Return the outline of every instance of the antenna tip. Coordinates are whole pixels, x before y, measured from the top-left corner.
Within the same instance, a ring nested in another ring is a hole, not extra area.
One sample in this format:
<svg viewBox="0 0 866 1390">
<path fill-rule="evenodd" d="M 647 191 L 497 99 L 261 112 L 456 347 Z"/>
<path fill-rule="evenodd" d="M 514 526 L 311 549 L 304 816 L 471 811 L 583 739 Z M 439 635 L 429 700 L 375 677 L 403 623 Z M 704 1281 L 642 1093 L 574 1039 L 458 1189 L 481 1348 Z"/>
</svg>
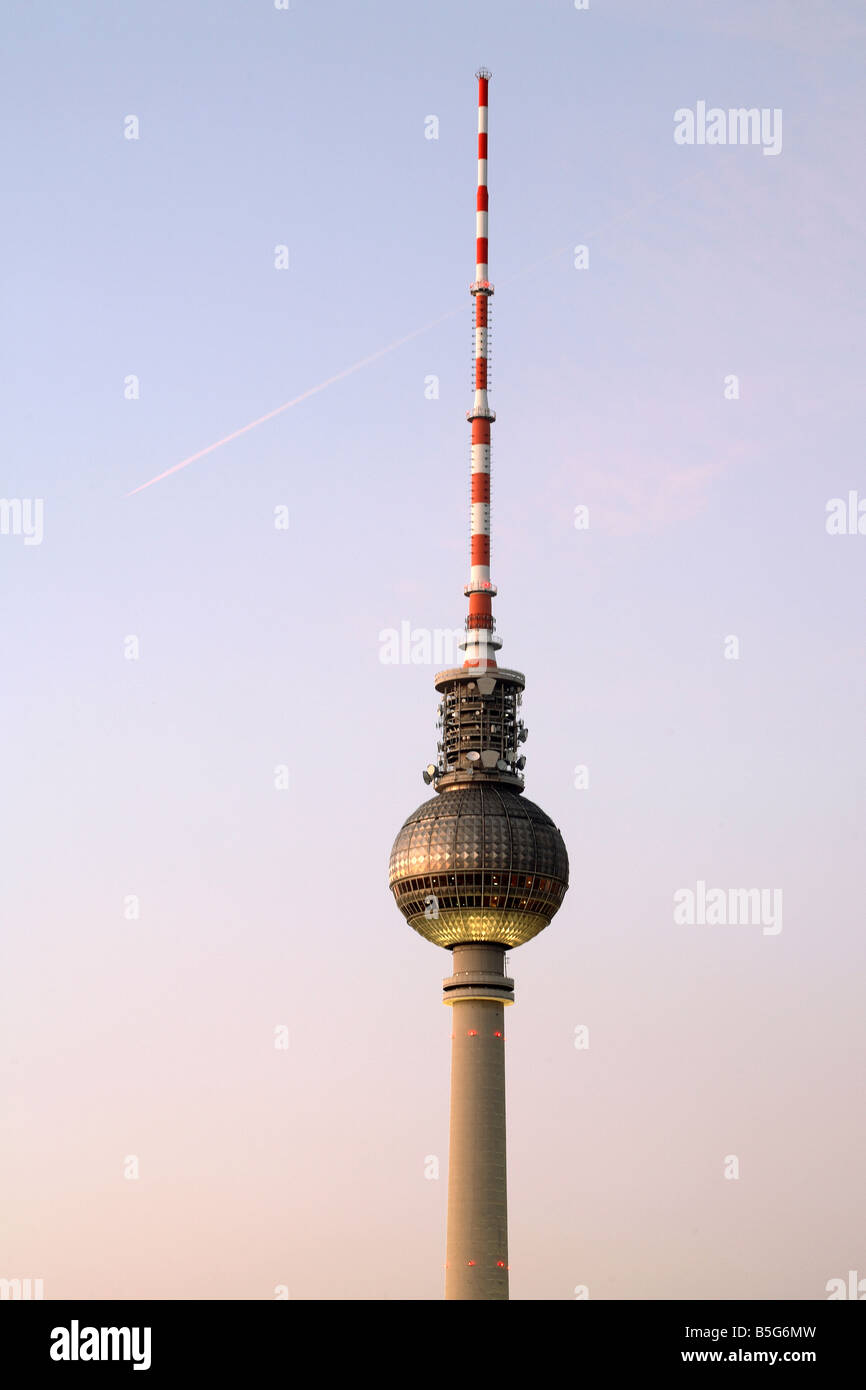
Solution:
<svg viewBox="0 0 866 1390">
<path fill-rule="evenodd" d="M 480 80 L 489 80 L 492 75 L 491 71 L 484 67 L 481 67 L 476 71 L 475 76 Z"/>
</svg>

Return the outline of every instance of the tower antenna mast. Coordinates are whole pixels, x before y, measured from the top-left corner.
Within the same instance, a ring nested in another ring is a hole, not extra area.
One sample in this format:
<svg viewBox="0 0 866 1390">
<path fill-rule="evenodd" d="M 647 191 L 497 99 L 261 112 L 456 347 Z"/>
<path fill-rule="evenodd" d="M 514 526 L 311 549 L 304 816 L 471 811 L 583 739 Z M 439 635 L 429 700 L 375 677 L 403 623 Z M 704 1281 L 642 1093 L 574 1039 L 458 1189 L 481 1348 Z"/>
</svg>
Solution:
<svg viewBox="0 0 866 1390">
<path fill-rule="evenodd" d="M 488 189 L 488 92 L 491 73 L 483 66 L 476 74 L 478 82 L 478 108 L 475 278 L 470 288 L 474 304 L 474 396 L 472 409 L 466 413 L 471 425 L 471 483 L 470 582 L 464 587 L 469 603 L 464 665 L 468 667 L 496 667 L 495 651 L 502 644 L 494 634 L 492 599 L 497 592 L 490 579 L 491 520 L 490 515 L 491 427 L 496 417 L 488 402 L 490 310 L 494 287 L 489 278 Z"/>
</svg>

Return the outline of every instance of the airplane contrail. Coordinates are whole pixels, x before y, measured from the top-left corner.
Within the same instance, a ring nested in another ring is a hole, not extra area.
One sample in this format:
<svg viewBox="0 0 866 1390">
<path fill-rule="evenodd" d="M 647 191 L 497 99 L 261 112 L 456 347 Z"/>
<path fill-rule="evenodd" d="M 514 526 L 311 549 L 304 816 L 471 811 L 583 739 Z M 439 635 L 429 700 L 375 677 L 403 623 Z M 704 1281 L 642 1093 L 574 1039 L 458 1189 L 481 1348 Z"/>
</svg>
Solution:
<svg viewBox="0 0 866 1390">
<path fill-rule="evenodd" d="M 445 320 L 462 311 L 462 304 L 441 315 L 429 323 L 418 328 L 340 371 L 288 401 L 174 465 L 126 494 L 133 496 L 210 453 L 330 386 L 358 371 L 396 349 L 412 339 L 430 330 Z"/>
<path fill-rule="evenodd" d="M 461 303 L 423 326 L 416 329 L 358 361 L 265 414 L 176 464 L 126 494 L 132 496 L 137 494 L 280 414 L 395 350 L 407 342 L 431 330 L 440 323 L 463 311 L 465 305 Z M 657 191 L 586 235 L 589 240 L 632 218 L 635 214 L 663 197 L 669 197 L 680 188 L 703 176 L 697 171 L 676 182 L 670 190 Z M 512 281 L 572 248 L 570 243 L 556 249 L 506 278 Z"/>
</svg>

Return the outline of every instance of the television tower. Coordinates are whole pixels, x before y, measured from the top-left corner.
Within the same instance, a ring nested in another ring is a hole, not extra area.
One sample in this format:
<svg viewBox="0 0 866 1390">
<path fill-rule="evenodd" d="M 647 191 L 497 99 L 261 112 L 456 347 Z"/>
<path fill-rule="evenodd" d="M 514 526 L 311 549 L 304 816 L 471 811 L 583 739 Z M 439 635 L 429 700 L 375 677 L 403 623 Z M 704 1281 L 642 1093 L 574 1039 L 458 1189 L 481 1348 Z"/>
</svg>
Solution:
<svg viewBox="0 0 866 1390">
<path fill-rule="evenodd" d="M 438 757 L 422 774 L 436 792 L 408 817 L 391 850 L 389 883 L 398 907 L 411 926 L 428 940 L 452 951 L 452 974 L 444 980 L 444 1003 L 452 1008 L 452 1059 L 445 1298 L 449 1300 L 507 1300 L 509 1296 L 507 1230 L 504 1008 L 514 1002 L 514 981 L 505 974 L 505 950 L 526 943 L 548 925 L 560 906 L 568 886 L 568 857 L 562 837 L 549 816 L 523 795 L 525 756 L 519 751 L 528 736 L 521 715 L 524 674 L 498 666 L 492 599 L 497 592 L 490 579 L 490 432 L 495 416 L 488 403 L 489 308 L 494 291 L 488 268 L 488 70 L 478 71 L 478 180 L 476 210 L 476 270 L 473 284 L 475 346 L 474 401 L 467 417 L 471 424 L 471 542 L 463 666 L 437 673 L 434 685 L 440 696 Z"/>
</svg>

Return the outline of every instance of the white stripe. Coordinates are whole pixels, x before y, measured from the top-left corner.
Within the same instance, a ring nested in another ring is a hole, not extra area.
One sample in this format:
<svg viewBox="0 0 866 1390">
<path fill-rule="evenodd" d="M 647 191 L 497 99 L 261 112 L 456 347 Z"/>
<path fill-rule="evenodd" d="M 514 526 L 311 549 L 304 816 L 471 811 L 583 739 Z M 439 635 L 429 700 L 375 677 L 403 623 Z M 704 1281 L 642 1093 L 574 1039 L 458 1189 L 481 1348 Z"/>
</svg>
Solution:
<svg viewBox="0 0 866 1390">
<path fill-rule="evenodd" d="M 475 358 L 487 358 L 488 354 L 488 331 L 486 327 L 475 328 Z"/>
<path fill-rule="evenodd" d="M 495 634 L 489 633 L 485 643 L 475 641 L 469 642 L 468 637 L 458 642 L 458 646 L 465 651 L 465 659 L 464 664 L 469 663 L 481 669 L 494 671 L 498 669 L 495 660 L 496 652 L 502 644 Z"/>
<path fill-rule="evenodd" d="M 471 536 L 490 536 L 490 503 L 471 503 Z"/>
<path fill-rule="evenodd" d="M 477 163 L 478 169 L 478 186 L 487 186 L 487 159 L 478 159 Z"/>
<path fill-rule="evenodd" d="M 476 264 L 476 279 L 481 282 L 485 282 L 489 280 L 488 268 L 488 264 L 480 262 Z"/>
<path fill-rule="evenodd" d="M 477 566 L 471 566 L 470 577 L 471 584 L 482 583 L 489 583 L 490 577 L 490 570 L 489 566 L 475 565 Z"/>
<path fill-rule="evenodd" d="M 484 444 L 475 444 L 471 446 L 471 473 L 490 473 L 490 445 Z"/>
<path fill-rule="evenodd" d="M 478 111 L 478 133 L 487 133 L 488 110 L 488 106 L 479 106 Z"/>
<path fill-rule="evenodd" d="M 486 210 L 481 210 L 476 213 L 476 236 L 488 237 L 488 214 Z"/>
</svg>

